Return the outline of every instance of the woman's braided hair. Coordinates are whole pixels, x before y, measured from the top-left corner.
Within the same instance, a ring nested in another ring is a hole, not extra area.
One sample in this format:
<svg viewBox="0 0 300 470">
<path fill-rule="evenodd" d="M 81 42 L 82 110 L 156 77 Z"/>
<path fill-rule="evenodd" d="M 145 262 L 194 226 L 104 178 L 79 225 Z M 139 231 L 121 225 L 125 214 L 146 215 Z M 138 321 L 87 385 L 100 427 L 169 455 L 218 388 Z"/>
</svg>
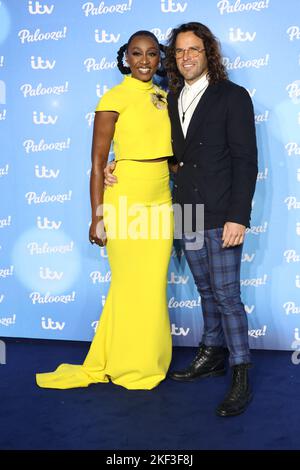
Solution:
<svg viewBox="0 0 300 470">
<path fill-rule="evenodd" d="M 161 55 L 165 55 L 165 46 L 160 44 L 156 36 L 152 32 L 145 30 L 141 30 L 136 32 L 131 36 L 126 44 L 122 45 L 118 51 L 117 56 L 117 64 L 118 68 L 123 75 L 131 74 L 131 69 L 124 64 L 124 56 L 127 51 L 130 44 L 135 37 L 140 36 L 146 36 L 152 38 L 156 43 L 160 49 Z M 166 77 L 166 71 L 162 65 L 156 72 L 156 74 L 162 77 Z"/>
</svg>

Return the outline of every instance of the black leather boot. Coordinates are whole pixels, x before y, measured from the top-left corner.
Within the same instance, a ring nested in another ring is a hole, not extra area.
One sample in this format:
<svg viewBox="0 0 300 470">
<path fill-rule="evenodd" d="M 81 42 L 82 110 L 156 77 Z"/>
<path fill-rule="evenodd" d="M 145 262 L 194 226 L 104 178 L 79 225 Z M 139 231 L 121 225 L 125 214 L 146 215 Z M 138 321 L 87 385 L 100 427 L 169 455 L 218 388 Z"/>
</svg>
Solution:
<svg viewBox="0 0 300 470">
<path fill-rule="evenodd" d="M 249 364 L 242 364 L 233 366 L 232 381 L 231 388 L 224 400 L 218 407 L 216 411 L 217 415 L 224 417 L 231 416 L 235 416 L 242 413 L 246 409 L 252 398 L 252 393 L 250 389 L 248 374 L 248 370 L 251 365 Z"/>
<path fill-rule="evenodd" d="M 206 346 L 201 343 L 198 351 L 196 356 L 190 365 L 186 370 L 170 372 L 168 375 L 171 378 L 178 381 L 194 381 L 194 380 L 202 377 L 219 376 L 225 374 L 225 352 L 223 347 L 210 346 Z"/>
</svg>

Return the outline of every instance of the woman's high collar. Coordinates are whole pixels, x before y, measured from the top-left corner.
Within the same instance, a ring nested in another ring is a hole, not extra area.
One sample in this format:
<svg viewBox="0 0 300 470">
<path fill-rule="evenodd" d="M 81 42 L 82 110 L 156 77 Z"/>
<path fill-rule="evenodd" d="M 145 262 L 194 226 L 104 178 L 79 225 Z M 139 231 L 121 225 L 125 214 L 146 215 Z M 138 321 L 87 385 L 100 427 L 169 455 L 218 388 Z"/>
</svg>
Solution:
<svg viewBox="0 0 300 470">
<path fill-rule="evenodd" d="M 125 76 L 124 79 L 123 84 L 129 87 L 130 87 L 143 90 L 149 90 L 153 88 L 153 84 L 152 80 L 145 82 L 142 81 L 131 76 Z"/>
</svg>

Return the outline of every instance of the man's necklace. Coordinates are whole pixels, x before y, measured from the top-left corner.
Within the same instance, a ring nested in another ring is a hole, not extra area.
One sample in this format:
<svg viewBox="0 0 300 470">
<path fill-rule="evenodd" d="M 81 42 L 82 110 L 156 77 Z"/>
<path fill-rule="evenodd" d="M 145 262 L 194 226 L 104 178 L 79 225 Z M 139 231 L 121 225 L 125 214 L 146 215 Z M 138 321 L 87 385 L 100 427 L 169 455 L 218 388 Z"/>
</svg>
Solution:
<svg viewBox="0 0 300 470">
<path fill-rule="evenodd" d="M 187 111 L 190 107 L 194 101 L 199 95 L 207 86 L 207 84 L 205 84 L 205 85 L 195 96 L 189 104 L 185 110 L 183 110 L 183 105 L 182 101 L 183 93 L 181 93 L 181 107 L 182 113 L 181 120 L 182 118 L 182 123 L 184 123 L 185 117 L 185 115 Z"/>
</svg>

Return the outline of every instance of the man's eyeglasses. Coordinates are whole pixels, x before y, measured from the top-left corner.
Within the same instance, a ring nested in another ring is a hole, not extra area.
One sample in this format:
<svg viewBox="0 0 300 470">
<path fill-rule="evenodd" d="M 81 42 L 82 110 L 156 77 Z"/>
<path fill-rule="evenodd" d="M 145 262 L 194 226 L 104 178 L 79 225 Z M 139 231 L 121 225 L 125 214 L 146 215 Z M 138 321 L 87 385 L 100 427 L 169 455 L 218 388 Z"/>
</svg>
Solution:
<svg viewBox="0 0 300 470">
<path fill-rule="evenodd" d="M 205 48 L 200 49 L 196 47 L 191 47 L 184 49 L 176 48 L 174 52 L 175 57 L 176 59 L 180 59 L 184 57 L 185 51 L 187 52 L 189 57 L 191 58 L 195 58 L 199 56 L 201 52 L 205 51 Z"/>
</svg>

